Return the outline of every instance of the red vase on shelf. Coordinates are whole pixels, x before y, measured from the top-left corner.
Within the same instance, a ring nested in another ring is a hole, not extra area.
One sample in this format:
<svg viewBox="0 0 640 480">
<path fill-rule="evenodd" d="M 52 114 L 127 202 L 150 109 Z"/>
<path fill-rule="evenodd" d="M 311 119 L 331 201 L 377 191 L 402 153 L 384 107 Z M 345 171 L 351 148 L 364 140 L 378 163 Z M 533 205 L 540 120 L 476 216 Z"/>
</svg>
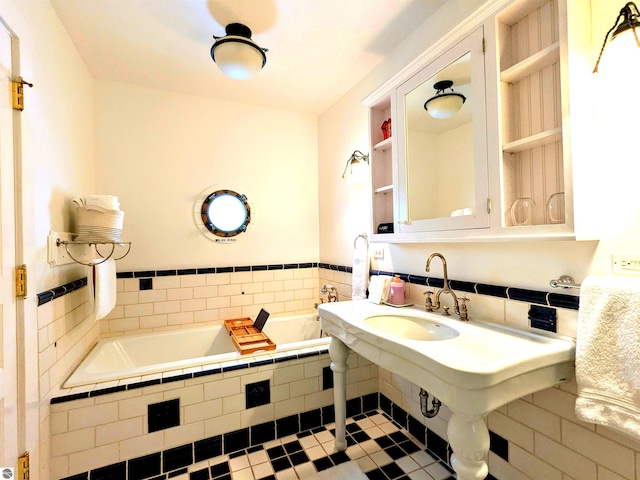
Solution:
<svg viewBox="0 0 640 480">
<path fill-rule="evenodd" d="M 392 125 L 391 118 L 388 118 L 387 123 L 387 128 L 388 136 L 385 138 L 390 138 L 392 135 Z"/>
<path fill-rule="evenodd" d="M 390 137 L 389 128 L 389 120 L 385 120 L 382 125 L 381 128 L 384 140 L 388 139 Z"/>
</svg>

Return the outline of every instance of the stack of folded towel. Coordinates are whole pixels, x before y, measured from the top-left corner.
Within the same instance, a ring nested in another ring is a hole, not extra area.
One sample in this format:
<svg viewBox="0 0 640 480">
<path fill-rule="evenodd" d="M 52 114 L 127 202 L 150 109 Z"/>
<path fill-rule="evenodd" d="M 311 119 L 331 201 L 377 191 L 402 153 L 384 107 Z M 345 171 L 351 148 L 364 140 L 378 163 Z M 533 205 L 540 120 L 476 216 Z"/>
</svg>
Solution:
<svg viewBox="0 0 640 480">
<path fill-rule="evenodd" d="M 120 204 L 117 196 L 92 194 L 82 198 L 77 198 L 72 201 L 78 205 L 77 212 L 77 241 L 97 242 L 121 242 L 121 238 L 123 225 L 124 212 L 120 210 Z"/>
</svg>

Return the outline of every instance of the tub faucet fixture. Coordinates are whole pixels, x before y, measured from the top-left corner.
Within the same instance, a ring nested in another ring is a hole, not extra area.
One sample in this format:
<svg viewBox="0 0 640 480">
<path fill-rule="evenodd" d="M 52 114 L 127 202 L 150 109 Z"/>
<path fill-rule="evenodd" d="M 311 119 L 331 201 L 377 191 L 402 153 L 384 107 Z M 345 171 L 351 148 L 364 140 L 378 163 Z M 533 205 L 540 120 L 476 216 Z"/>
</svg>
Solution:
<svg viewBox="0 0 640 480">
<path fill-rule="evenodd" d="M 325 293 L 327 296 L 327 301 L 330 303 L 339 301 L 338 300 L 338 293 L 336 288 L 331 285 L 328 284 L 323 286 L 320 293 L 324 295 Z"/>
<path fill-rule="evenodd" d="M 454 312 L 464 321 L 468 320 L 468 313 L 466 305 L 467 298 L 461 299 L 462 307 L 461 307 L 458 299 L 454 292 L 449 287 L 446 261 L 443 255 L 439 253 L 432 253 L 427 260 L 425 270 L 429 273 L 431 260 L 435 257 L 442 259 L 444 282 L 443 288 L 439 289 L 434 293 L 428 290 L 423 293 L 426 295 L 425 304 L 425 311 L 432 312 L 440 308 L 440 295 L 444 293 L 452 296 L 454 303 Z M 450 316 L 449 307 L 444 306 L 442 315 L 446 316 Z"/>
</svg>

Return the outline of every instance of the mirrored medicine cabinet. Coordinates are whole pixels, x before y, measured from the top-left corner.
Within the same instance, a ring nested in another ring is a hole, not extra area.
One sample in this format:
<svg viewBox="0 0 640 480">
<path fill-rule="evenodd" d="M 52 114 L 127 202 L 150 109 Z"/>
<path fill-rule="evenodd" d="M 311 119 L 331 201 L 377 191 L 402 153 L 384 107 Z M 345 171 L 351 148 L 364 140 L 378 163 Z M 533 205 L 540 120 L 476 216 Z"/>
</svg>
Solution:
<svg viewBox="0 0 640 480">
<path fill-rule="evenodd" d="M 448 50 L 396 89 L 397 146 L 399 162 L 398 167 L 399 233 L 429 230 L 447 230 L 488 227 L 488 216 L 486 205 L 488 194 L 484 61 L 482 50 L 483 29 L 479 29 Z M 448 113 L 446 118 L 434 117 L 425 108 L 426 101 L 444 94 L 437 91 L 440 82 L 449 82 L 450 88 L 443 93 L 464 100 L 460 110 Z"/>
</svg>

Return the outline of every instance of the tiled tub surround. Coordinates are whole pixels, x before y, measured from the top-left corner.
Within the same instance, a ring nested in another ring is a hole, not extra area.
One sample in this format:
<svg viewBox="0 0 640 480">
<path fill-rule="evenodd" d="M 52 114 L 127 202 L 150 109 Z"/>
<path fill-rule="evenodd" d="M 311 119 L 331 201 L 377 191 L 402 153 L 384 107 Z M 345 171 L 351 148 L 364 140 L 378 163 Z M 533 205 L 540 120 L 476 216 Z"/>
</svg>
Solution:
<svg viewBox="0 0 640 480">
<path fill-rule="evenodd" d="M 331 362 L 327 353 L 280 361 L 239 368 L 224 369 L 220 372 L 187 378 L 171 377 L 154 384 L 138 383 L 111 391 L 103 389 L 77 397 L 58 397 L 51 406 L 51 470 L 53 478 L 61 478 L 182 446 L 220 435 L 229 440 L 242 435 L 232 433 L 252 426 L 256 432 L 262 431 L 260 425 L 305 412 L 318 410 L 333 404 L 333 389 L 326 387 L 327 368 Z M 348 399 L 376 393 L 378 388 L 377 366 L 352 353 L 349 359 L 350 372 L 347 378 Z M 176 399 L 180 402 L 180 426 L 149 432 L 149 405 Z M 270 387 L 269 403 L 246 409 L 247 386 L 266 381 Z"/>
</svg>

